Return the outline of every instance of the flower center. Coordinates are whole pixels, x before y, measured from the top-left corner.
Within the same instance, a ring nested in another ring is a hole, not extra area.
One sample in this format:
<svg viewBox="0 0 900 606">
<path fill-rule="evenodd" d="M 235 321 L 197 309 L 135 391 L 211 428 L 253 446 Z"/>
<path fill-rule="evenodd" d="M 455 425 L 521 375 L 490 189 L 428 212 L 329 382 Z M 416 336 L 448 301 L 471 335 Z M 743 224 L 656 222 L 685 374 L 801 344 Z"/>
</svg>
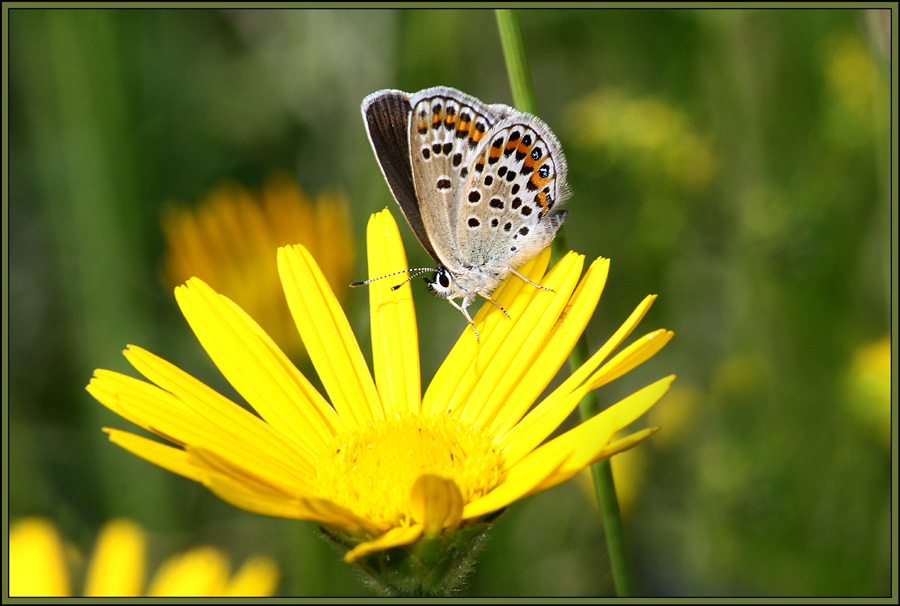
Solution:
<svg viewBox="0 0 900 606">
<path fill-rule="evenodd" d="M 453 480 L 461 491 L 464 504 L 484 494 L 499 484 L 503 458 L 488 436 L 475 428 L 461 425 L 450 416 L 399 415 L 342 433 L 333 438 L 330 451 L 319 466 L 319 480 L 322 496 L 373 522 L 397 526 L 410 521 L 410 496 L 414 482 L 424 474 L 432 474 Z"/>
</svg>

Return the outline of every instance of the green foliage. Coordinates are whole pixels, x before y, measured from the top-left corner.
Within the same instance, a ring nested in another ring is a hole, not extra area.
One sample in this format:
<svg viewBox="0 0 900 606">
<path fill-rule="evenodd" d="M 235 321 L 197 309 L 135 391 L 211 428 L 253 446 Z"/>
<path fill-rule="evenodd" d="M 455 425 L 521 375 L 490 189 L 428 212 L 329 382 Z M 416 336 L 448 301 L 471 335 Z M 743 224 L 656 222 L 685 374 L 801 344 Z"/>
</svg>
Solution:
<svg viewBox="0 0 900 606">
<path fill-rule="evenodd" d="M 641 327 L 674 329 L 675 340 L 649 363 L 600 392 L 603 407 L 668 373 L 678 375 L 672 391 L 650 411 L 647 422 L 663 428 L 644 445 L 634 504 L 624 517 L 637 595 L 886 596 L 891 592 L 891 453 L 880 433 L 856 413 L 865 392 L 848 388 L 857 350 L 891 332 L 891 199 L 890 60 L 879 51 L 885 23 L 874 14 L 845 10 L 521 10 L 523 38 L 541 115 L 561 139 L 569 164 L 567 246 L 590 257 L 611 257 L 610 279 L 586 335 L 596 350 L 646 294 L 660 295 Z M 358 103 L 376 89 L 451 85 L 488 102 L 513 103 L 493 12 L 484 10 L 10 10 L 9 15 L 9 519 L 44 513 L 88 548 L 98 527 L 114 515 L 134 518 L 162 541 L 215 543 L 241 562 L 250 552 L 276 555 L 285 571 L 280 595 L 364 595 L 366 591 L 334 554 L 303 538 L 312 525 L 256 517 L 109 444 L 101 426 L 131 428 L 83 391 L 95 367 L 131 372 L 119 353 L 130 342 L 146 347 L 230 396 L 232 392 L 203 354 L 159 277 L 163 250 L 159 218 L 165 203 L 193 204 L 227 178 L 256 189 L 274 170 L 289 169 L 309 193 L 336 187 L 347 191 L 360 250 L 369 214 L 394 204 L 366 140 Z M 573 482 L 514 504 L 497 523 L 463 596 L 609 595 L 609 568 L 590 495 Z M 420 284 L 416 295 L 425 385 L 466 324 L 445 302 L 430 298 Z M 365 351 L 368 301 L 360 288 L 345 305 Z M 411 234 L 403 228 L 411 266 L 427 262 Z"/>
</svg>

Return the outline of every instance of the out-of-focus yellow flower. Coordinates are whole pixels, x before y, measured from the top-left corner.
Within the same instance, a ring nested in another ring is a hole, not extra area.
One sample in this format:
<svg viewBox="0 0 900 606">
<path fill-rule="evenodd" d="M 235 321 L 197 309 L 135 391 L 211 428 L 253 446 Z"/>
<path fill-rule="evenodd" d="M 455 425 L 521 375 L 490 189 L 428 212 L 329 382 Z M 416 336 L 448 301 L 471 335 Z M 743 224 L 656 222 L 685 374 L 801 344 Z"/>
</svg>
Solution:
<svg viewBox="0 0 900 606">
<path fill-rule="evenodd" d="M 302 244 L 320 259 L 322 270 L 329 282 L 336 285 L 338 297 L 342 299 L 349 283 L 355 256 L 346 197 L 338 193 L 320 194 L 314 202 L 306 197 L 292 178 L 282 173 L 270 178 L 258 196 L 238 184 L 230 182 L 215 189 L 204 203 L 193 209 L 172 205 L 163 212 L 162 222 L 167 248 L 165 263 L 165 280 L 173 288 L 191 277 L 198 277 L 235 301 L 264 327 L 285 350 L 293 354 L 303 350 L 286 304 L 276 268 L 271 259 L 278 247 L 298 243 Z"/>
<path fill-rule="evenodd" d="M 627 169 L 636 172 L 638 178 L 649 177 L 658 183 L 661 177 L 674 186 L 690 191 L 698 191 L 707 186 L 717 171 L 717 161 L 709 138 L 700 133 L 691 123 L 687 115 L 658 98 L 650 97 L 635 98 L 621 89 L 611 88 L 593 92 L 574 102 L 568 110 L 566 121 L 575 144 L 600 149 L 614 161 L 621 161 Z"/>
<path fill-rule="evenodd" d="M 563 434 L 545 442 L 585 395 L 648 360 L 673 337 L 664 328 L 648 333 L 609 359 L 643 317 L 656 297 L 648 295 L 604 346 L 539 404 L 531 407 L 564 363 L 594 311 L 606 281 L 609 261 L 597 258 L 582 277 L 584 257 L 571 251 L 548 272 L 549 248 L 519 270 L 525 277 L 548 288 L 539 290 L 513 275 L 492 294 L 509 315 L 492 303 L 485 304 L 474 318 L 481 340 L 465 329 L 423 396 L 420 387 L 419 344 L 410 286 L 383 280 L 369 286 L 374 372 L 370 372 L 346 317 L 311 254 L 299 245 L 278 250 L 278 265 L 285 292 L 298 329 L 329 398 L 318 392 L 244 310 L 196 278 L 176 290 L 177 300 L 196 336 L 224 375 L 260 416 L 254 415 L 149 351 L 131 345 L 124 355 L 151 383 L 99 368 L 87 389 L 100 402 L 130 421 L 174 443 L 172 447 L 125 431 L 106 429 L 112 441 L 151 462 L 203 484 L 234 505 L 263 514 L 316 521 L 327 525 L 336 539 L 347 547 L 346 561 L 359 561 L 396 592 L 407 591 L 385 579 L 400 567 L 470 552 L 469 542 L 455 537 L 475 537 L 507 504 L 570 479 L 588 465 L 637 445 L 655 432 L 655 427 L 613 438 L 663 396 L 674 377 L 660 379 Z M 408 266 L 397 226 L 387 210 L 372 216 L 368 230 L 369 273 L 373 278 Z M 447 590 L 427 565 L 429 587 L 413 587 L 403 595 Z M 395 549 L 408 547 L 414 553 L 406 560 Z"/>
<path fill-rule="evenodd" d="M 101 530 L 88 568 L 83 591 L 83 596 L 112 597 L 158 596 L 177 597 L 270 597 L 276 589 L 279 575 L 277 567 L 269 558 L 256 557 L 248 559 L 234 576 L 230 575 L 228 557 L 213 547 L 197 547 L 172 557 L 164 562 L 145 590 L 145 569 L 146 536 L 142 529 L 129 520 L 113 520 Z M 9 591 L 11 597 L 68 597 L 74 595 L 64 544 L 53 524 L 43 518 L 31 517 L 20 520 L 11 526 L 9 537 Z"/>
<path fill-rule="evenodd" d="M 855 352 L 847 378 L 847 402 L 851 412 L 861 425 L 875 432 L 879 443 L 889 451 L 891 447 L 891 387 L 892 357 L 890 337 L 886 336 L 880 340 L 862 345 Z"/>
<path fill-rule="evenodd" d="M 890 96 L 885 80 L 875 63 L 870 50 L 859 35 L 846 35 L 829 40 L 825 57 L 826 80 L 830 89 L 842 103 L 845 109 L 854 113 L 862 120 L 869 121 L 878 116 L 872 111 L 876 103 L 887 103 Z"/>
</svg>

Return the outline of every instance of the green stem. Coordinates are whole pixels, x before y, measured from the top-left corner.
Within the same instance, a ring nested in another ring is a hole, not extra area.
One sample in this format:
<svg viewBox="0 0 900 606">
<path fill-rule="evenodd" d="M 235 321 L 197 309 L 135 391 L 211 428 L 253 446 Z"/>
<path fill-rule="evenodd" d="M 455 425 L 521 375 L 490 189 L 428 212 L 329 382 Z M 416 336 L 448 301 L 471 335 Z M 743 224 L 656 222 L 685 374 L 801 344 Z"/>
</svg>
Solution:
<svg viewBox="0 0 900 606">
<path fill-rule="evenodd" d="M 610 460 L 606 459 L 592 465 L 591 470 L 609 556 L 612 576 L 617 595 L 621 597 L 630 597 L 634 595 L 633 583 L 628 562 L 624 531 Z M 600 405 L 595 392 L 591 390 L 579 404 L 579 412 L 583 421 L 591 418 L 600 412 Z M 570 355 L 569 362 L 573 371 L 581 366 L 589 357 L 589 350 L 586 338 L 583 334 L 576 347 Z"/>
<path fill-rule="evenodd" d="M 525 52 L 525 48 L 517 11 L 510 9 L 496 9 L 495 11 L 509 79 L 515 107 L 522 111 L 537 115 L 537 103 Z"/>
<path fill-rule="evenodd" d="M 607 459 L 591 466 L 594 483 L 603 523 L 611 569 L 616 592 L 621 597 L 633 595 L 632 581 L 627 561 L 623 527 L 610 464 Z M 528 65 L 517 11 L 510 9 L 497 9 L 495 12 L 515 107 L 522 111 L 537 115 L 536 99 Z M 569 363 L 573 371 L 587 361 L 589 349 L 586 338 L 583 334 L 569 358 Z M 591 390 L 578 406 L 582 420 L 587 420 L 601 411 L 595 393 Z M 566 249 L 564 231 L 561 227 L 554 241 L 554 252 L 561 253 Z"/>
</svg>

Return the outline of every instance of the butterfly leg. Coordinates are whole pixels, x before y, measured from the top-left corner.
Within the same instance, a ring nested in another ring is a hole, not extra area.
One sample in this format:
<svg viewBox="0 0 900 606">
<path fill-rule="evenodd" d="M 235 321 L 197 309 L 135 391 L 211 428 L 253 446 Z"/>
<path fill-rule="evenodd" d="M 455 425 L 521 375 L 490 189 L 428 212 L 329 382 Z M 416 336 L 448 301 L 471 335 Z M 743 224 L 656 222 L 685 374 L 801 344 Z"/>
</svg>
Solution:
<svg viewBox="0 0 900 606">
<path fill-rule="evenodd" d="M 516 270 L 511 267 L 506 267 L 509 271 L 523 280 L 528 283 L 540 289 L 551 292 L 555 292 L 554 290 L 541 285 L 536 283 L 532 281 Z"/>
<path fill-rule="evenodd" d="M 483 293 L 478 291 L 477 295 L 478 294 L 487 299 L 502 311 L 508 319 L 510 317 L 506 309 L 488 294 Z"/>
<path fill-rule="evenodd" d="M 455 307 L 462 312 L 465 317 L 475 333 L 477 343 L 481 339 L 478 332 L 475 327 L 474 322 L 467 310 L 468 305 L 469 301 L 468 297 L 465 297 L 462 306 L 456 302 L 453 298 L 448 298 L 448 301 Z"/>
</svg>

